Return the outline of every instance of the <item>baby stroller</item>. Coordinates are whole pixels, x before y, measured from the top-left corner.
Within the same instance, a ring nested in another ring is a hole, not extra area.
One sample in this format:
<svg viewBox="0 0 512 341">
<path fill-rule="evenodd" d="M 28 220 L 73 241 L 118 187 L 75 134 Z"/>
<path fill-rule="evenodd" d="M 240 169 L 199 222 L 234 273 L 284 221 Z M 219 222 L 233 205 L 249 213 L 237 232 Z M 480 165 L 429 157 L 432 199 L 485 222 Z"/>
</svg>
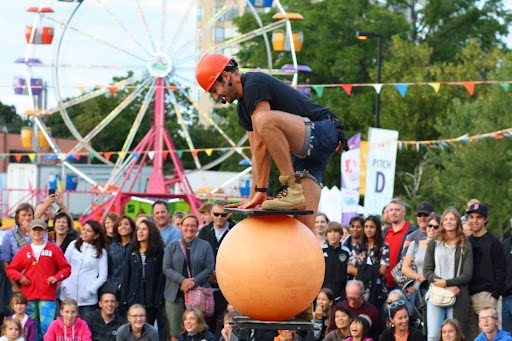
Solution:
<svg viewBox="0 0 512 341">
<path fill-rule="evenodd" d="M 428 281 L 423 281 L 420 285 L 418 289 L 411 293 L 407 289 L 415 285 L 415 281 L 410 279 L 401 289 L 403 295 L 407 302 L 407 304 L 411 309 L 410 314 L 410 318 L 413 326 L 417 329 L 422 331 L 426 336 L 426 305 L 425 296 L 428 290 L 429 286 Z"/>
</svg>

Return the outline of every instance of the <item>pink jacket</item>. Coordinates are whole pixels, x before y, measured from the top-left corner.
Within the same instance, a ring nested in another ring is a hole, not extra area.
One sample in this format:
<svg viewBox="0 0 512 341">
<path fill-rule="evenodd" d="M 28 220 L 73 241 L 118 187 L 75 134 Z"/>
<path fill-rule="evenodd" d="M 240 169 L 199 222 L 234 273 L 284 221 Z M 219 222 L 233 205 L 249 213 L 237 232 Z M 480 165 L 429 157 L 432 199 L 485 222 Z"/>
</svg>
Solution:
<svg viewBox="0 0 512 341">
<path fill-rule="evenodd" d="M 44 341 L 64 341 L 68 340 L 79 341 L 92 341 L 92 335 L 90 330 L 86 322 L 79 317 L 77 317 L 75 322 L 73 326 L 69 327 L 65 326 L 64 322 L 62 317 L 58 317 L 56 320 L 51 323 L 46 334 L 44 336 Z"/>
</svg>

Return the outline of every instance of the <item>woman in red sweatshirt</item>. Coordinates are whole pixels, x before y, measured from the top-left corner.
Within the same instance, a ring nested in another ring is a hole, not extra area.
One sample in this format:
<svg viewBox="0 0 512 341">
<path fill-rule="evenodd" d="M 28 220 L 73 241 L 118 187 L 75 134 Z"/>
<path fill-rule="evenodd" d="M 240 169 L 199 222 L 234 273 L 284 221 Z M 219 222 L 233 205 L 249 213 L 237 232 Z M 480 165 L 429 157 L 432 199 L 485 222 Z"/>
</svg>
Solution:
<svg viewBox="0 0 512 341">
<path fill-rule="evenodd" d="M 82 341 L 92 341 L 92 335 L 87 323 L 78 316 L 78 306 L 76 301 L 72 299 L 65 299 L 61 304 L 61 308 L 60 313 L 63 317 L 59 317 L 51 323 L 47 332 L 44 336 L 44 341 L 59 341 L 63 340 Z"/>
</svg>

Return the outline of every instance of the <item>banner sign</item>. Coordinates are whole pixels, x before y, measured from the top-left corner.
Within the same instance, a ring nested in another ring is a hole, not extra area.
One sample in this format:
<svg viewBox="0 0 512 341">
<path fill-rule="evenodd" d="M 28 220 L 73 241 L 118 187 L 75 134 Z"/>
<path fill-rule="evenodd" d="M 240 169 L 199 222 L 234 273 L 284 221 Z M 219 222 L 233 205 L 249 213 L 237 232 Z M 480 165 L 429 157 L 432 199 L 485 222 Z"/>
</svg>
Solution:
<svg viewBox="0 0 512 341">
<path fill-rule="evenodd" d="M 380 215 L 384 206 L 388 204 L 393 197 L 395 172 L 397 149 L 398 131 L 375 128 L 369 128 L 368 140 L 368 151 L 366 177 L 366 190 L 364 203 L 365 209 L 365 213 L 369 215 Z"/>
<path fill-rule="evenodd" d="M 342 216 L 341 223 L 348 226 L 350 219 L 357 214 L 357 209 L 359 202 L 360 176 L 361 172 L 360 161 L 361 157 L 360 152 L 361 134 L 359 133 L 349 138 L 348 143 L 350 150 L 341 154 L 341 182 L 342 186 L 341 190 L 342 198 Z"/>
</svg>

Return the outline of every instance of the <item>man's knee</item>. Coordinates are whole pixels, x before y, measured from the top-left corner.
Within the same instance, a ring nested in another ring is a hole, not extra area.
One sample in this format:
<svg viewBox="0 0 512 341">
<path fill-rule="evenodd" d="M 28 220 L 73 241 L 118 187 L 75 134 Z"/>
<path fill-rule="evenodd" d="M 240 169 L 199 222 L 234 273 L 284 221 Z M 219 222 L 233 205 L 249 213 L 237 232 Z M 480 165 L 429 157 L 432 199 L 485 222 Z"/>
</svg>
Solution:
<svg viewBox="0 0 512 341">
<path fill-rule="evenodd" d="M 272 125 L 272 115 L 267 111 L 261 111 L 255 114 L 254 114 L 252 118 L 253 128 L 254 129 L 259 133 L 260 133 L 270 128 L 270 125 Z"/>
</svg>

